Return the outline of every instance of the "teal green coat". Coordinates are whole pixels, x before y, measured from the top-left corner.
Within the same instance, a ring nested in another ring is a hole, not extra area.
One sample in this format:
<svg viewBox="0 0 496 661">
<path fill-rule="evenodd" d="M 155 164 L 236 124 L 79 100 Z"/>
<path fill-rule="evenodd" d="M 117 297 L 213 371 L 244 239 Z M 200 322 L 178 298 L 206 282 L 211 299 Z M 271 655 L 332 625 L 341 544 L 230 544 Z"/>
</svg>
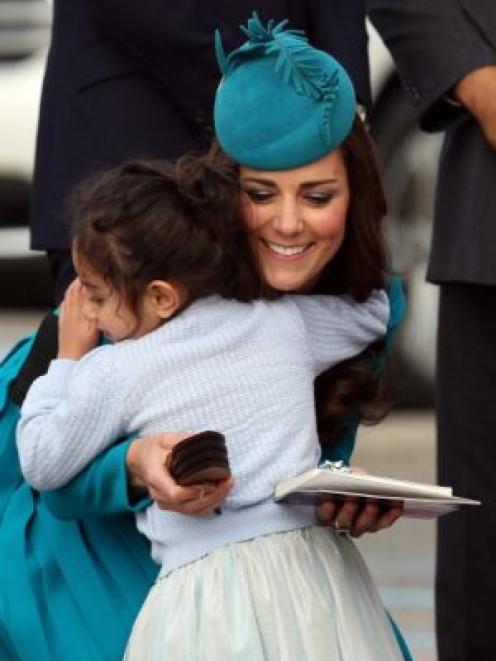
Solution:
<svg viewBox="0 0 496 661">
<path fill-rule="evenodd" d="M 15 431 L 20 409 L 9 399 L 8 390 L 30 350 L 34 338 L 27 338 L 19 343 L 0 364 L 0 559 L 0 660 L 5 661 L 117 661 L 121 658 L 134 620 L 158 572 L 158 568 L 150 558 L 148 541 L 135 529 L 133 510 L 145 506 L 145 502 L 132 506 L 128 499 L 125 456 L 130 441 L 123 441 L 110 448 L 66 486 L 53 492 L 37 493 L 24 482 L 19 466 L 15 443 Z M 390 292 L 392 309 L 389 334 L 393 333 L 405 309 L 401 288 Z M 356 426 L 349 424 L 345 440 L 325 458 L 349 458 L 353 449 Z"/>
</svg>

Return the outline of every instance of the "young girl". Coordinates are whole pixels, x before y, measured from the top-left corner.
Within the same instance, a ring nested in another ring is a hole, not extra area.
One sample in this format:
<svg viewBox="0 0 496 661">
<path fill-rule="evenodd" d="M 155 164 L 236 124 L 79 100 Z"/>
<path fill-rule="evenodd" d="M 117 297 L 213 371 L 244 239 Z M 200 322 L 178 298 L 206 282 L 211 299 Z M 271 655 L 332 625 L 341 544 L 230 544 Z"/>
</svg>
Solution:
<svg viewBox="0 0 496 661">
<path fill-rule="evenodd" d="M 284 297 L 270 302 L 260 298 L 261 286 L 245 230 L 236 213 L 237 181 L 221 168 L 193 159 L 185 159 L 175 166 L 134 163 L 101 174 L 80 190 L 74 232 L 74 259 L 79 277 L 63 303 L 58 360 L 53 361 L 47 374 L 34 382 L 25 400 L 18 429 L 18 448 L 23 474 L 36 489 L 52 489 L 67 482 L 116 437 L 133 434 L 152 434 L 164 429 L 195 432 L 211 428 L 225 433 L 235 485 L 226 501 L 221 518 L 213 515 L 195 519 L 161 511 L 155 504 L 138 516 L 138 527 L 151 539 L 153 556 L 162 566 L 162 577 L 216 549 L 241 541 L 287 530 L 305 530 L 315 522 L 313 508 L 276 505 L 271 498 L 277 481 L 316 466 L 320 452 L 315 425 L 313 383 L 315 376 L 333 364 L 358 353 L 384 333 L 389 312 L 385 292 L 376 292 L 363 304 L 332 296 Z M 98 331 L 115 343 L 88 352 L 96 343 Z M 327 534 L 316 530 L 311 534 L 327 538 Z M 81 313 L 82 331 L 77 332 Z"/>
<path fill-rule="evenodd" d="M 131 165 L 107 174 L 82 196 L 80 221 L 75 232 L 75 260 L 83 291 L 74 288 L 64 304 L 59 360 L 53 362 L 47 375 L 35 382 L 25 401 L 19 432 L 19 449 L 24 472 L 34 484 L 44 489 L 64 483 L 103 447 L 121 434 L 213 428 L 226 434 L 235 485 L 224 506 L 222 518 L 212 515 L 193 519 L 151 507 L 138 518 L 138 526 L 151 540 L 154 557 L 162 564 L 161 579 L 153 589 L 136 624 L 128 650 L 129 658 L 324 659 L 392 659 L 401 657 L 373 584 L 351 542 L 314 527 L 315 515 L 311 508 L 275 504 L 272 499 L 274 485 L 281 479 L 315 466 L 320 453 L 315 426 L 313 383 L 315 376 L 332 364 L 357 353 L 384 332 L 389 309 L 382 293 L 376 291 L 364 305 L 333 297 L 286 297 L 270 302 L 259 298 L 261 289 L 246 238 L 236 214 L 218 204 L 219 186 L 211 196 L 201 182 L 231 184 L 211 166 L 191 181 L 191 161 L 173 170 Z M 86 303 L 96 326 L 118 344 L 97 349 L 75 363 L 95 341 L 93 327 L 76 343 L 63 332 L 74 302 L 77 317 L 78 297 L 90 291 L 92 300 Z M 91 444 L 79 445 L 79 438 L 91 438 Z"/>
</svg>

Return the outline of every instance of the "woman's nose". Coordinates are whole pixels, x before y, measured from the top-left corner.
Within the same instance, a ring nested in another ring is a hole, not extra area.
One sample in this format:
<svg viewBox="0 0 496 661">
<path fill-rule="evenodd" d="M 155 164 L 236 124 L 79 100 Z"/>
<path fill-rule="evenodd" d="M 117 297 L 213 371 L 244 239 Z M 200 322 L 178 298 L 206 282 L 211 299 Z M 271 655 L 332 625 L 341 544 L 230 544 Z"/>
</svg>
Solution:
<svg viewBox="0 0 496 661">
<path fill-rule="evenodd" d="M 279 233 L 288 236 L 294 236 L 302 231 L 304 223 L 299 206 L 296 202 L 292 200 L 282 202 L 275 211 L 272 221 L 273 228 Z"/>
</svg>

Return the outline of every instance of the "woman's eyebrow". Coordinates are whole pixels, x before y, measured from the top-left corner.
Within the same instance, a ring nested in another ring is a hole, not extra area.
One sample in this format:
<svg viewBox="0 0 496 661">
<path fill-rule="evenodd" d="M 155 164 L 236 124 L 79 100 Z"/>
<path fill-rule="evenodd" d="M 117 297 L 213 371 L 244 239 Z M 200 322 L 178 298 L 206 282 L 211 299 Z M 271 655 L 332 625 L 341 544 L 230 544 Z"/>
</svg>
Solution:
<svg viewBox="0 0 496 661">
<path fill-rule="evenodd" d="M 268 179 L 259 178 L 251 177 L 242 177 L 241 180 L 242 183 L 255 183 L 273 187 L 276 187 L 276 184 L 272 181 Z"/>
<path fill-rule="evenodd" d="M 300 185 L 300 188 L 304 189 L 314 187 L 320 185 L 332 183 L 339 183 L 339 179 L 337 178 L 330 178 L 328 179 L 322 179 L 311 181 L 305 182 Z"/>
</svg>

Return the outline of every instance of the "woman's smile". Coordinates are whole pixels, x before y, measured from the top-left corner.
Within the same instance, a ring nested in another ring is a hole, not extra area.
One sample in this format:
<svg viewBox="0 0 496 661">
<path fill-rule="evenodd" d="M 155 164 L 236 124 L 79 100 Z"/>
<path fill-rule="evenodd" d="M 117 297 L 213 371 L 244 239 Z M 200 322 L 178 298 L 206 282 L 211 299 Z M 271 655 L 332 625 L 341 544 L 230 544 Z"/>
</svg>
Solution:
<svg viewBox="0 0 496 661">
<path fill-rule="evenodd" d="M 315 247 L 315 242 L 286 245 L 278 243 L 262 238 L 259 239 L 268 250 L 268 252 L 272 254 L 275 259 L 282 259 L 285 261 L 296 260 L 306 254 Z"/>
</svg>

